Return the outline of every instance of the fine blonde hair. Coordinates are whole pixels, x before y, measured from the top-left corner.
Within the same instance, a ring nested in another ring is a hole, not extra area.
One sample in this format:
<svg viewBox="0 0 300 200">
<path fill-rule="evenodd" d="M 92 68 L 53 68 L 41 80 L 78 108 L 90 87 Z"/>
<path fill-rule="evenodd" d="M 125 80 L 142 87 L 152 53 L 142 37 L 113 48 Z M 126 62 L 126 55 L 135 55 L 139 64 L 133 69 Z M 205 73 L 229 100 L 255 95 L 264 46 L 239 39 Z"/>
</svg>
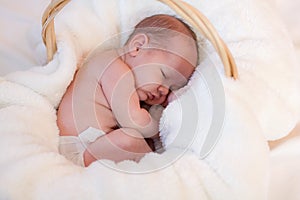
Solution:
<svg viewBox="0 0 300 200">
<path fill-rule="evenodd" d="M 146 18 L 141 21 L 136 25 L 134 30 L 129 37 L 126 43 L 127 43 L 136 35 L 141 33 L 146 34 L 149 38 L 149 43 L 158 45 L 156 44 L 162 45 L 168 42 L 168 38 L 172 38 L 174 36 L 179 34 L 183 34 L 193 39 L 198 50 L 197 40 L 197 36 L 196 35 L 192 30 L 190 26 L 180 19 L 174 16 L 163 14 L 158 14 Z"/>
</svg>

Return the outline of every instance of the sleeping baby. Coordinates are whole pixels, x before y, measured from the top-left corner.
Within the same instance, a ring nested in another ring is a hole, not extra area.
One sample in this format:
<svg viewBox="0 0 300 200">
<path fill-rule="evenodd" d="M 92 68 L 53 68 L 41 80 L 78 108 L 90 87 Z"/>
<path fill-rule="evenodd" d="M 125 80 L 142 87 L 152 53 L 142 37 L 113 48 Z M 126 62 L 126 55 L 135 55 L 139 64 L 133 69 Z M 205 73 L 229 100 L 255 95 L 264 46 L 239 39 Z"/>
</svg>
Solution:
<svg viewBox="0 0 300 200">
<path fill-rule="evenodd" d="M 76 73 L 74 79 L 68 88 L 59 105 L 57 123 L 60 130 L 60 142 L 59 147 L 60 153 L 68 159 L 81 166 L 87 166 L 96 160 L 107 159 L 117 162 L 124 160 L 131 160 L 138 161 L 147 153 L 153 151 L 144 138 L 156 138 L 159 131 L 159 118 L 163 109 L 152 109 L 148 110 L 142 107 L 140 102 L 150 105 L 166 105 L 168 101 L 168 96 L 172 90 L 179 89 L 185 85 L 193 72 L 197 63 L 198 58 L 196 37 L 188 25 L 175 17 L 161 14 L 148 17 L 137 24 L 133 32 L 123 47 L 119 49 L 115 49 L 102 52 L 95 50 L 86 60 L 82 66 Z"/>
</svg>

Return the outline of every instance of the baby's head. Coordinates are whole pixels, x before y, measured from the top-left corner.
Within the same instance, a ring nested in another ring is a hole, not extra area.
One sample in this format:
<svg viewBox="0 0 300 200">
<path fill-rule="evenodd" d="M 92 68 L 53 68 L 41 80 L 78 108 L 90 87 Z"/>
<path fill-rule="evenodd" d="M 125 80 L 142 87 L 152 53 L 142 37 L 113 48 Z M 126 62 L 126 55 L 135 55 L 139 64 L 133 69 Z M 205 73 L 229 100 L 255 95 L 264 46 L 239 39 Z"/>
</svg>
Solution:
<svg viewBox="0 0 300 200">
<path fill-rule="evenodd" d="M 136 25 L 134 30 L 125 45 L 128 52 L 124 58 L 125 62 L 131 67 L 135 76 L 137 90 L 140 100 L 152 105 L 155 104 L 161 104 L 165 101 L 170 91 L 178 89 L 185 85 L 193 72 L 196 66 L 198 58 L 197 42 L 195 33 L 190 28 L 187 24 L 175 17 L 161 14 L 148 17 L 143 20 Z"/>
</svg>

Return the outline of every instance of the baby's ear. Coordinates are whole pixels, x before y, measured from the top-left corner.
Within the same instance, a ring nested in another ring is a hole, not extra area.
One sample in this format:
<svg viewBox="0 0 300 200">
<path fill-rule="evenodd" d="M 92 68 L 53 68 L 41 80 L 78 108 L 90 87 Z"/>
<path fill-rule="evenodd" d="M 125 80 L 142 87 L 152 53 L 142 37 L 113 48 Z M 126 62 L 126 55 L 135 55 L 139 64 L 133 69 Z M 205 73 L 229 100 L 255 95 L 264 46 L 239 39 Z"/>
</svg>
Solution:
<svg viewBox="0 0 300 200">
<path fill-rule="evenodd" d="M 129 54 L 134 57 L 138 55 L 140 49 L 147 45 L 149 41 L 149 39 L 147 35 L 142 33 L 138 34 L 137 34 L 130 40 L 129 45 L 129 50 L 130 50 Z"/>
</svg>

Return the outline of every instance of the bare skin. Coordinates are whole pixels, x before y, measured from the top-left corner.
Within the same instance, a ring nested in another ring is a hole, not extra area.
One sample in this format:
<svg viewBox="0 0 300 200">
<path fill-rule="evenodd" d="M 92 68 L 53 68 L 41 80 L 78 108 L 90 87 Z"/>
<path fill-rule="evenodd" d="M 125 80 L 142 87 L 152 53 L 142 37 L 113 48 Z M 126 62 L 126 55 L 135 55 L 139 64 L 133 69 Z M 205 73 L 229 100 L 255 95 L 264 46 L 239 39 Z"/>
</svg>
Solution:
<svg viewBox="0 0 300 200">
<path fill-rule="evenodd" d="M 173 53 L 167 51 L 145 48 L 148 44 L 148 39 L 146 35 L 140 34 L 135 37 L 124 49 L 114 50 L 93 54 L 83 67 L 79 69 L 64 96 L 59 107 L 57 123 L 59 127 L 61 136 L 77 136 L 89 127 L 93 127 L 104 131 L 106 134 L 100 137 L 94 142 L 88 146 L 84 153 L 84 162 L 86 167 L 96 160 L 103 159 L 109 159 L 117 162 L 127 159 L 138 161 L 147 153 L 152 151 L 144 139 L 157 136 L 158 130 L 158 120 L 149 114 L 148 111 L 141 107 L 140 101 L 143 101 L 150 105 L 159 104 L 165 104 L 171 88 L 176 89 L 183 87 L 194 70 L 197 59 L 196 46 L 184 45 L 184 39 L 181 44 L 178 39 L 174 37 L 175 45 L 171 46 Z M 184 46 L 189 47 L 186 51 L 189 55 L 181 55 L 192 59 L 186 60 L 176 54 L 176 48 L 180 53 L 185 51 Z"/>
</svg>

